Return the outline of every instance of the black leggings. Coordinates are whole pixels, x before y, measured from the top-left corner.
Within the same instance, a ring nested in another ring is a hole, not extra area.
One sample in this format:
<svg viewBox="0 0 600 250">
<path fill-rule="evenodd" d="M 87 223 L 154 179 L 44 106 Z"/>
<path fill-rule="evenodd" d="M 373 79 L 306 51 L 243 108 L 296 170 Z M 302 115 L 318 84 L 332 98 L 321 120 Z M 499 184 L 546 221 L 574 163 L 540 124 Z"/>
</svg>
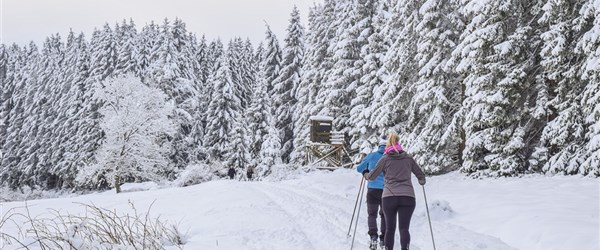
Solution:
<svg viewBox="0 0 600 250">
<path fill-rule="evenodd" d="M 368 233 L 371 238 L 372 239 L 378 235 L 377 218 L 377 214 L 379 213 L 381 222 L 380 227 L 381 235 L 380 237 L 382 242 L 386 231 L 385 217 L 384 219 L 383 209 L 381 205 L 382 201 L 382 195 L 383 189 L 368 188 L 367 195 L 367 204 L 368 222 L 368 226 L 369 230 Z"/>
<path fill-rule="evenodd" d="M 381 200 L 387 227 L 384 242 L 388 250 L 393 250 L 396 225 L 395 221 L 398 217 L 399 233 L 400 233 L 401 249 L 408 249 L 410 241 L 410 236 L 409 231 L 410 221 L 416 205 L 415 197 L 403 196 L 392 196 L 390 197 L 385 197 Z"/>
</svg>

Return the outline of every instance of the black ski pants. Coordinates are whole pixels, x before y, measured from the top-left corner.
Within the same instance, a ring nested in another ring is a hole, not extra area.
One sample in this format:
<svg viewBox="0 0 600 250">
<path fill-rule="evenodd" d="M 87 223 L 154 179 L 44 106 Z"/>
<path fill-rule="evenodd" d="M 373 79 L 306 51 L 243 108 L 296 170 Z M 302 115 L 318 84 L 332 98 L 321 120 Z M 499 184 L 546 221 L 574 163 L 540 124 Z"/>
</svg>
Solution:
<svg viewBox="0 0 600 250">
<path fill-rule="evenodd" d="M 396 217 L 398 220 L 398 224 L 400 236 L 401 249 L 408 249 L 410 242 L 410 235 L 409 231 L 410 221 L 416 205 L 415 197 L 403 196 L 391 196 L 389 197 L 384 197 L 382 203 L 387 226 L 384 242 L 388 250 L 393 250 L 396 225 Z"/>
<path fill-rule="evenodd" d="M 380 216 L 381 225 L 380 229 L 381 233 L 381 239 L 383 241 L 386 230 L 386 223 L 383 212 L 382 203 L 382 197 L 383 189 L 368 188 L 367 195 L 367 202 L 368 224 L 369 229 L 368 234 L 372 237 L 378 235 L 377 218 L 377 214 L 381 215 Z"/>
</svg>

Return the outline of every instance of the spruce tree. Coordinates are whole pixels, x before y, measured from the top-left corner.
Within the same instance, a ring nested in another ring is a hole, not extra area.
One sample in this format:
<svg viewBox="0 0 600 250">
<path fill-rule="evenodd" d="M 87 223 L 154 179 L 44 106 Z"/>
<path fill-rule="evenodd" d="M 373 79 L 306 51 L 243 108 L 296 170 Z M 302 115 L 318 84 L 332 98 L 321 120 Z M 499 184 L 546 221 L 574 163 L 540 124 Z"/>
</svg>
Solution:
<svg viewBox="0 0 600 250">
<path fill-rule="evenodd" d="M 0 181 L 10 188 L 15 189 L 24 186 L 25 183 L 21 177 L 23 172 L 19 165 L 22 157 L 22 153 L 21 145 L 24 138 L 22 133 L 23 129 L 27 94 L 25 87 L 26 80 L 34 76 L 32 67 L 39 61 L 39 55 L 37 47 L 34 43 L 30 43 L 29 48 L 22 48 L 15 44 L 11 45 L 7 50 L 7 68 L 6 77 L 3 82 L 2 117 L 5 128 L 3 129 L 5 134 L 0 140 L 3 142 L 2 147 L 3 156 L 0 163 Z"/>
<path fill-rule="evenodd" d="M 330 24 L 334 17 L 334 2 L 329 0 L 325 0 L 322 5 L 311 9 L 308 20 L 308 31 L 306 37 L 306 54 L 302 69 L 303 75 L 298 88 L 296 92 L 297 102 L 295 114 L 298 114 L 294 120 L 294 150 L 291 155 L 291 161 L 302 164 L 306 159 L 306 145 L 309 140 L 309 131 L 308 120 L 310 116 L 319 114 L 323 109 L 323 100 L 318 98 L 320 90 L 322 91 L 322 82 L 332 66 L 332 57 L 331 52 L 328 47 L 335 34 L 330 28 Z"/>
<path fill-rule="evenodd" d="M 411 83 L 415 82 L 418 72 L 417 67 L 417 63 L 414 59 L 417 52 L 417 45 L 418 35 L 415 30 L 422 17 L 418 12 L 424 0 L 418 1 L 399 1 L 391 8 L 391 16 L 384 30 L 386 35 L 383 40 L 391 45 L 384 58 L 384 62 L 382 66 L 381 77 L 386 84 L 376 86 L 374 90 L 371 119 L 370 121 L 371 127 L 397 130 L 402 139 L 401 143 L 405 143 L 408 129 L 403 121 L 405 121 L 409 112 L 409 104 L 412 94 L 409 87 Z"/>
<path fill-rule="evenodd" d="M 329 91 L 321 91 L 318 97 L 319 101 L 323 103 L 321 113 L 327 115 L 335 117 L 333 127 L 339 130 L 347 130 L 348 120 L 350 108 L 350 102 L 353 97 L 355 88 L 358 84 L 358 79 L 361 72 L 355 67 L 355 63 L 359 60 L 360 44 L 358 40 L 359 30 L 354 27 L 357 21 L 357 15 L 354 15 L 355 11 L 355 4 L 351 1 L 346 0 L 342 1 L 336 1 L 335 8 L 335 18 L 333 22 L 329 24 L 331 29 L 335 29 L 335 37 L 331 42 L 331 47 L 333 54 L 333 64 L 331 69 L 323 81 L 323 87 Z"/>
<path fill-rule="evenodd" d="M 355 97 L 351 100 L 351 107 L 349 120 L 350 132 L 349 134 L 352 138 L 352 147 L 357 148 L 364 152 L 370 152 L 372 149 L 372 144 L 376 144 L 379 140 L 374 140 L 378 135 L 381 129 L 369 126 L 372 112 L 371 107 L 373 100 L 373 91 L 375 87 L 384 84 L 381 73 L 383 58 L 388 49 L 388 45 L 384 41 L 384 36 L 381 32 L 389 14 L 388 10 L 389 6 L 385 5 L 385 1 L 370 1 L 360 2 L 355 6 L 357 22 L 354 28 L 360 36 L 357 38 L 360 48 L 360 57 L 358 61 L 355 65 L 359 66 L 355 70 L 360 72 L 358 84 L 354 89 L 355 93 Z"/>
<path fill-rule="evenodd" d="M 587 56 L 581 66 L 582 74 L 581 80 L 586 81 L 586 86 L 583 92 L 581 100 L 581 106 L 583 112 L 586 144 L 582 162 L 577 172 L 580 174 L 600 177 L 600 0 L 593 1 L 589 1 L 581 9 L 582 16 L 577 20 L 576 30 L 583 31 L 590 27 L 583 35 L 577 43 L 576 50 L 579 53 Z"/>
<path fill-rule="evenodd" d="M 294 129 L 294 116 L 293 112 L 297 101 L 296 96 L 297 89 L 303 76 L 301 70 L 304 58 L 304 29 L 300 22 L 300 14 L 296 6 L 290 16 L 290 22 L 287 29 L 287 35 L 285 39 L 285 45 L 283 51 L 283 55 L 281 63 L 281 69 L 273 87 L 275 93 L 273 106 L 277 108 L 273 110 L 277 128 L 282 136 L 281 140 L 282 146 L 282 153 L 284 162 L 289 162 L 290 155 L 293 149 Z"/>
<path fill-rule="evenodd" d="M 117 52 L 117 42 L 113 31 L 108 24 L 105 24 L 102 30 L 94 30 L 90 43 L 90 51 L 91 55 L 90 62 L 91 76 L 94 81 L 101 81 L 112 75 L 116 66 Z"/>
<path fill-rule="evenodd" d="M 540 65 L 542 70 L 538 77 L 536 107 L 534 117 L 545 122 L 539 143 L 529 160 L 531 170 L 558 173 L 576 173 L 582 160 L 577 155 L 582 154 L 584 141 L 583 114 L 581 107 L 580 97 L 585 84 L 580 80 L 577 71 L 579 64 L 578 56 L 575 52 L 575 45 L 582 32 L 578 32 L 573 28 L 572 24 L 577 16 L 573 15 L 584 5 L 582 1 L 569 2 L 553 1 L 547 1 L 543 8 L 543 12 L 539 22 L 544 31 L 540 36 L 542 43 L 540 54 L 541 58 Z"/>
<path fill-rule="evenodd" d="M 279 41 L 268 25 L 266 25 L 265 52 L 264 58 L 265 64 L 264 75 L 266 82 L 265 82 L 269 96 L 276 96 L 276 93 L 274 87 L 276 83 L 275 82 L 280 73 L 281 69 L 281 63 L 282 59 L 281 54 L 282 53 L 279 45 Z"/>
<path fill-rule="evenodd" d="M 136 60 L 139 58 L 136 58 L 139 53 L 138 48 L 139 48 L 136 44 L 137 31 L 133 22 L 131 18 L 128 24 L 124 19 L 120 26 L 119 32 L 116 36 L 118 49 L 117 54 L 114 76 L 123 74 L 132 73 L 139 76 L 141 74 L 140 63 Z"/>
<path fill-rule="evenodd" d="M 241 108 L 241 101 L 239 96 L 235 95 L 234 86 L 231 70 L 228 59 L 226 54 L 223 54 L 217 63 L 217 70 L 209 78 L 209 83 L 212 87 L 212 92 L 211 100 L 208 106 L 207 113 L 207 122 L 205 135 L 203 144 L 207 147 L 211 160 L 223 162 L 229 160 L 232 153 L 232 142 L 235 137 L 230 138 L 234 133 L 235 129 L 240 126 Z"/>
<path fill-rule="evenodd" d="M 424 2 L 420 10 L 422 17 L 415 30 L 418 34 L 417 49 L 415 60 L 418 64 L 418 77 L 415 83 L 411 85 L 413 95 L 410 106 L 410 115 L 407 121 L 410 133 L 407 142 L 407 151 L 412 154 L 417 162 L 426 172 L 442 173 L 457 169 L 461 166 L 460 158 L 462 153 L 461 125 L 455 114 L 461 106 L 463 97 L 461 91 L 460 76 L 447 66 L 452 51 L 463 29 L 464 25 L 455 11 L 460 6 L 458 1 L 429 1 Z"/>
<path fill-rule="evenodd" d="M 164 91 L 175 103 L 174 117 L 178 129 L 173 138 L 171 138 L 173 146 L 173 150 L 170 157 L 171 163 L 175 165 L 177 169 L 183 169 L 189 164 L 194 145 L 192 145 L 193 139 L 192 132 L 194 121 L 192 120 L 197 109 L 198 103 L 196 99 L 197 93 L 197 86 L 193 79 L 187 78 L 192 71 L 188 64 L 183 67 L 185 60 L 183 56 L 189 43 L 186 34 L 185 27 L 178 18 L 172 26 L 169 21 L 165 18 L 158 37 L 159 41 L 155 45 L 151 54 L 151 58 L 156 58 L 148 68 L 149 74 L 147 81 L 148 85 L 157 87 Z"/>
</svg>

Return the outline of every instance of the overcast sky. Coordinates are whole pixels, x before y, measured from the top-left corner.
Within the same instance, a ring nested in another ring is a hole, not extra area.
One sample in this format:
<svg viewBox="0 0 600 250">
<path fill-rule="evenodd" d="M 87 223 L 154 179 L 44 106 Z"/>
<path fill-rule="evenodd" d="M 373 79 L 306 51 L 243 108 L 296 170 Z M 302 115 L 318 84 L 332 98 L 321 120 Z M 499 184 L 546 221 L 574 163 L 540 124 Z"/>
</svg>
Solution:
<svg viewBox="0 0 600 250">
<path fill-rule="evenodd" d="M 173 21 L 177 16 L 184 21 L 188 30 L 199 36 L 205 34 L 208 40 L 219 38 L 226 41 L 235 36 L 250 38 L 252 42 L 256 44 L 265 38 L 265 21 L 269 24 L 280 40 L 283 41 L 293 6 L 296 5 L 300 9 L 302 25 L 306 28 L 308 9 L 316 3 L 322 2 L 322 0 L 0 0 L 1 14 L 1 42 L 7 44 L 17 43 L 23 45 L 27 44 L 31 41 L 41 44 L 45 38 L 54 33 L 60 33 L 64 40 L 71 27 L 76 33 L 84 32 L 88 40 L 94 28 L 100 28 L 107 22 L 113 27 L 116 22 L 120 22 L 124 19 L 133 18 L 138 30 L 152 20 L 156 23 L 162 23 L 165 17 Z"/>
</svg>

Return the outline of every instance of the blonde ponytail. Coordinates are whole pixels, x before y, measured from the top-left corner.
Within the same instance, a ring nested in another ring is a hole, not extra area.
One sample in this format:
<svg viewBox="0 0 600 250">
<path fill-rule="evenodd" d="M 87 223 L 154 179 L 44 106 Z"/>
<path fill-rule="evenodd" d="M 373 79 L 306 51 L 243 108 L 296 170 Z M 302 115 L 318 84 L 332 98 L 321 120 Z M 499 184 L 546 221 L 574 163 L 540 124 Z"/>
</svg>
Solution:
<svg viewBox="0 0 600 250">
<path fill-rule="evenodd" d="M 395 145 L 399 143 L 399 139 L 398 135 L 394 132 L 390 132 L 388 136 L 388 140 L 386 144 L 386 146 L 390 146 Z"/>
</svg>

